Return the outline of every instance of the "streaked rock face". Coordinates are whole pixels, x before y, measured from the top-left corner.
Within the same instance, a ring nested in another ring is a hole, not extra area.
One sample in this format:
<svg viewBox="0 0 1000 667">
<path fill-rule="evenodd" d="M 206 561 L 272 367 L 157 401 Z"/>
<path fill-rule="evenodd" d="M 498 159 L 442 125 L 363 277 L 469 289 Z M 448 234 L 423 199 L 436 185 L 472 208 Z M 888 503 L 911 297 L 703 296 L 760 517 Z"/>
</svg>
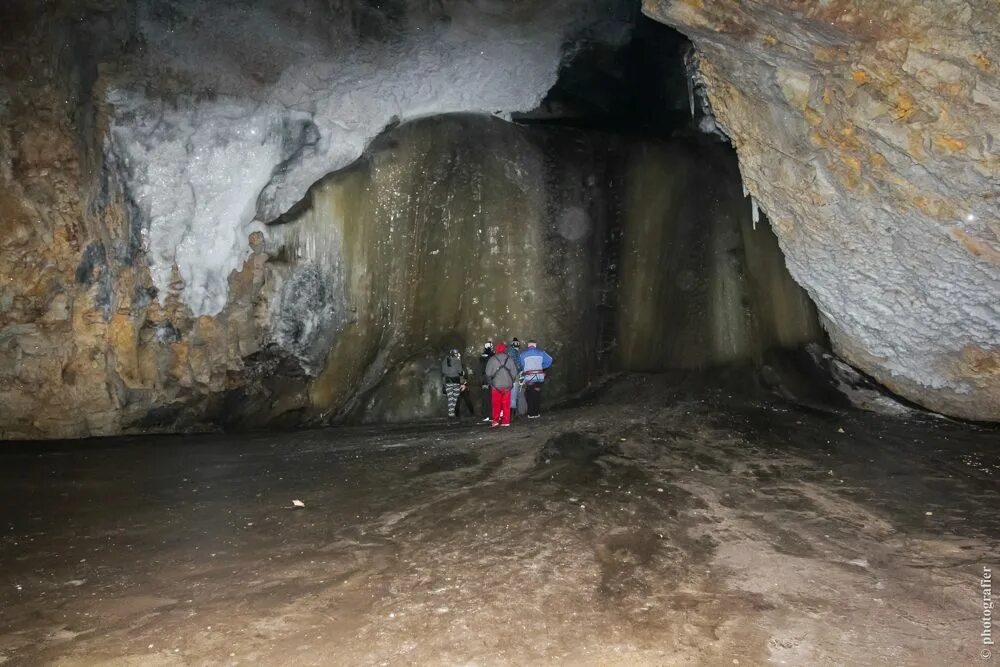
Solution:
<svg viewBox="0 0 1000 667">
<path fill-rule="evenodd" d="M 704 0 L 644 0 L 645 13 L 686 33 L 696 45 L 715 114 L 737 148 L 745 182 L 771 219 L 793 275 L 816 301 L 837 353 L 903 396 L 937 411 L 972 419 L 1000 420 L 1000 146 L 1000 14 L 993 0 L 839 0 L 823 2 Z"/>
<path fill-rule="evenodd" d="M 381 420 L 401 420 L 440 412 L 436 353 L 457 346 L 472 362 L 481 341 L 490 338 L 536 338 L 558 361 L 546 390 L 552 396 L 580 390 L 601 371 L 598 351 L 607 333 L 617 339 L 613 363 L 624 370 L 646 371 L 751 364 L 776 347 L 792 348 L 821 338 L 814 308 L 786 271 L 773 236 L 763 223 L 752 230 L 750 203 L 742 194 L 732 151 L 721 145 L 638 139 L 559 128 L 520 126 L 479 115 L 447 115 L 402 125 L 376 142 L 359 163 L 316 184 L 301 213 L 267 230 L 272 289 L 271 314 L 278 347 L 294 354 L 311 373 L 307 412 Z"/>
<path fill-rule="evenodd" d="M 17 306 L 0 316 L 0 434 L 6 437 L 52 437 L 203 428 L 319 424 L 342 420 L 394 421 L 441 415 L 439 356 L 451 346 L 462 349 L 471 368 L 483 339 L 536 338 L 558 361 L 546 393 L 550 398 L 580 389 L 601 372 L 599 349 L 608 336 L 620 340 L 617 364 L 632 371 L 751 363 L 772 347 L 798 345 L 818 337 L 813 307 L 784 270 L 774 239 L 764 226 L 751 230 L 749 201 L 743 198 L 732 154 L 722 146 L 638 139 L 571 129 L 515 125 L 489 116 L 464 114 L 434 117 L 401 125 L 378 139 L 357 163 L 316 183 L 295 213 L 249 236 L 250 257 L 228 277 L 229 299 L 219 315 L 196 317 L 175 294 L 162 305 L 150 297 L 151 281 L 139 254 L 127 262 L 114 235 L 85 232 L 71 244 L 48 244 L 30 215 L 10 220 L 3 248 L 21 249 L 0 294 Z M 118 205 L 109 205 L 108 231 L 128 219 Z M 57 239 L 73 216 L 53 222 Z"/>
<path fill-rule="evenodd" d="M 777 348 L 795 348 L 823 338 L 813 304 L 788 273 L 774 235 L 765 220 L 753 221 L 751 204 L 742 191 L 738 166 L 730 148 L 722 143 L 687 144 L 650 142 L 630 160 L 626 183 L 619 268 L 617 362 L 624 370 L 656 372 L 671 369 L 703 369 L 754 362 L 763 365 L 766 353 Z"/>
<path fill-rule="evenodd" d="M 519 126 L 486 116 L 461 114 L 435 117 L 404 124 L 378 139 L 354 166 L 323 179 L 312 188 L 299 213 L 266 229 L 271 289 L 271 328 L 276 346 L 295 356 L 310 375 L 308 412 L 332 419 L 403 420 L 441 414 L 440 357 L 449 348 L 461 349 L 467 366 L 476 373 L 483 340 L 537 339 L 561 363 L 549 390 L 557 393 L 581 389 L 596 373 L 597 305 L 592 297 L 599 280 L 605 231 L 612 216 L 606 184 L 617 173 L 613 161 L 602 163 L 605 153 L 627 154 L 627 145 L 583 142 L 581 133 Z M 580 211 L 579 229 L 561 230 L 561 211 Z"/>
</svg>

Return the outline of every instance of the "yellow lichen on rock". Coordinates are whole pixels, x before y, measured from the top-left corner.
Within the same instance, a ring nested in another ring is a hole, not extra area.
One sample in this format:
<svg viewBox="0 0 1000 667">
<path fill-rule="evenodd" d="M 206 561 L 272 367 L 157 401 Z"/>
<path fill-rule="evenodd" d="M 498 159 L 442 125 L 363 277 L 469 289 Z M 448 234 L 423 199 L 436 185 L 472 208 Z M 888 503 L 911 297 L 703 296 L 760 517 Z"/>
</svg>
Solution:
<svg viewBox="0 0 1000 667">
<path fill-rule="evenodd" d="M 948 152 L 952 153 L 964 151 L 968 146 L 967 142 L 962 139 L 950 136 L 934 136 L 933 141 L 934 145 Z"/>
<path fill-rule="evenodd" d="M 994 70 L 994 65 L 991 59 L 981 52 L 977 52 L 972 57 L 973 63 L 981 70 L 985 72 L 990 72 Z"/>
<path fill-rule="evenodd" d="M 114 367 L 116 372 L 129 388 L 135 388 L 142 385 L 137 353 L 138 344 L 137 335 L 134 323 L 129 315 L 124 313 L 116 313 L 112 318 L 107 328 L 109 349 L 114 358 Z"/>
<path fill-rule="evenodd" d="M 912 117 L 915 111 L 915 99 L 908 93 L 904 92 L 900 92 L 895 98 L 891 113 L 893 118 L 898 121 L 907 121 Z"/>
</svg>

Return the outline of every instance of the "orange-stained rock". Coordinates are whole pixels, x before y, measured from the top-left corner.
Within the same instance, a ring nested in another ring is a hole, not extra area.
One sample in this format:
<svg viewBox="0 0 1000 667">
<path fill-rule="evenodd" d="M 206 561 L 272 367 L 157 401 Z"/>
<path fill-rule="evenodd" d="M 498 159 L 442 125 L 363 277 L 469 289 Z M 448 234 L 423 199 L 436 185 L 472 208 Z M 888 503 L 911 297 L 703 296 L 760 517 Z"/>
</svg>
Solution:
<svg viewBox="0 0 1000 667">
<path fill-rule="evenodd" d="M 976 257 L 1000 266 L 1000 242 L 996 247 L 985 241 L 977 238 L 971 235 L 959 228 L 953 228 L 949 230 L 949 234 L 958 241 L 967 249 L 969 253 Z"/>
<path fill-rule="evenodd" d="M 137 352 L 138 345 L 137 334 L 134 322 L 129 315 L 122 313 L 116 313 L 112 318 L 108 327 L 108 340 L 110 351 L 114 358 L 114 370 L 126 385 L 131 388 L 139 387 L 143 385 L 139 368 Z"/>
<path fill-rule="evenodd" d="M 169 372 L 171 379 L 180 385 L 186 387 L 192 385 L 192 375 L 189 363 L 189 346 L 187 342 L 179 342 L 171 346 L 171 361 Z"/>
</svg>

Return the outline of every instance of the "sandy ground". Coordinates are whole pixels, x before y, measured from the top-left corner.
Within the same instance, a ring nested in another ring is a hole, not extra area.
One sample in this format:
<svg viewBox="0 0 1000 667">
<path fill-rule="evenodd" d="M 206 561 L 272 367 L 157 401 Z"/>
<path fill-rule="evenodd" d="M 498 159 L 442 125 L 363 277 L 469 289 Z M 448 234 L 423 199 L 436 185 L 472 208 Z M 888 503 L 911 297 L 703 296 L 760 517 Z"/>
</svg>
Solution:
<svg viewBox="0 0 1000 667">
<path fill-rule="evenodd" d="M 505 429 L 439 425 L 336 429 L 292 434 L 124 439 L 50 445 L 6 445 L 0 454 L 0 663 L 78 665 L 562 664 L 567 665 L 992 665 L 1000 661 L 982 658 L 982 568 L 1000 568 L 1000 431 L 923 416 L 900 421 L 846 410 L 803 408 L 774 399 L 739 397 L 719 388 L 681 395 L 658 379 L 638 377 L 621 382 L 600 399 Z"/>
</svg>

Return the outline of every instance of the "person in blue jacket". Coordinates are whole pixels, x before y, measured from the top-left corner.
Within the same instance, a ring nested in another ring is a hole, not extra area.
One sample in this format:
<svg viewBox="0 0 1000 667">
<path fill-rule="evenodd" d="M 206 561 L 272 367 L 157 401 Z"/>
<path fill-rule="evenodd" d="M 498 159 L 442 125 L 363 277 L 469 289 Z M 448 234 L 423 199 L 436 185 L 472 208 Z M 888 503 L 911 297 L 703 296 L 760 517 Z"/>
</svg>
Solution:
<svg viewBox="0 0 1000 667">
<path fill-rule="evenodd" d="M 526 350 L 520 356 L 525 395 L 529 420 L 540 417 L 541 395 L 546 376 L 546 372 L 554 361 L 550 355 L 538 347 L 536 341 L 530 340 Z"/>
</svg>

